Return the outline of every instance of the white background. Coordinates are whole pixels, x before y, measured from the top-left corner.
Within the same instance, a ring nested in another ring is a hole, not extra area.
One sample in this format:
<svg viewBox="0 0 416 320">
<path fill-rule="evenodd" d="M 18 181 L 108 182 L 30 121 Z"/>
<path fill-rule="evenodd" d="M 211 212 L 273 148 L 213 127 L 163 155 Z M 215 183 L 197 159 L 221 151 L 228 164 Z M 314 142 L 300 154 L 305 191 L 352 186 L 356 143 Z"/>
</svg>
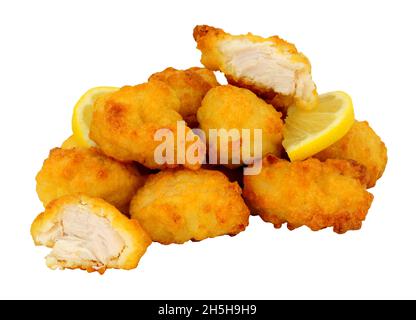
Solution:
<svg viewBox="0 0 416 320">
<path fill-rule="evenodd" d="M 0 73 L 1 147 L 0 186 L 1 204 L 0 237 L 0 298 L 116 298 L 161 299 L 236 298 L 416 298 L 416 244 L 415 175 L 414 171 L 416 114 L 415 91 L 415 1 L 207 1 L 0 1 Z M 357 118 L 368 121 L 388 146 L 389 162 L 384 176 L 371 191 L 376 197 L 361 231 L 338 235 L 329 230 L 314 232 L 304 228 L 290 232 L 284 228 L 277 230 L 253 216 L 247 231 L 233 238 L 222 237 L 201 242 L 167 246 L 152 245 L 136 270 L 128 272 L 110 270 L 103 276 L 77 271 L 50 271 L 44 264 L 45 249 L 34 247 L 28 230 L 33 219 L 43 209 L 36 195 L 34 178 L 49 150 L 58 145 L 70 134 L 70 122 L 73 105 L 84 91 L 95 86 L 133 84 L 144 82 L 150 74 L 168 67 L 185 68 L 199 64 L 199 55 L 192 37 L 192 30 L 195 24 L 210 24 L 234 33 L 251 32 L 265 36 L 276 34 L 296 44 L 312 61 L 314 79 L 320 92 L 343 89 L 353 97 Z"/>
</svg>

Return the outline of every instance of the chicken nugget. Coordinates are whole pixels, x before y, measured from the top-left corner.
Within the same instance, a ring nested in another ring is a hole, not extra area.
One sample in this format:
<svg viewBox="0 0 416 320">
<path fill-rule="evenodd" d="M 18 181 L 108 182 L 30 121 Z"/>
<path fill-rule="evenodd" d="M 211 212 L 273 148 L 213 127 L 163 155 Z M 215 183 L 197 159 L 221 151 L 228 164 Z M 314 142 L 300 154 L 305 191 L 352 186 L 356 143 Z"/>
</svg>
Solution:
<svg viewBox="0 0 416 320">
<path fill-rule="evenodd" d="M 231 167 L 242 165 L 243 155 L 249 156 L 252 161 L 263 158 L 267 154 L 273 154 L 279 156 L 282 149 L 282 136 L 283 122 L 281 119 L 281 113 L 277 112 L 273 107 L 255 95 L 250 90 L 229 85 L 218 86 L 210 90 L 202 101 L 202 105 L 197 114 L 198 121 L 208 140 L 210 152 L 216 153 L 218 160 L 224 151 L 222 145 L 227 145 L 221 141 L 228 141 L 228 162 L 227 166 Z M 219 132 L 217 139 L 209 139 L 211 129 L 224 129 L 227 131 Z M 257 128 L 261 130 L 261 146 L 256 139 L 254 132 Z M 229 130 L 238 129 L 239 135 L 233 136 Z M 248 137 L 242 134 L 242 129 L 247 129 L 250 134 Z"/>
<path fill-rule="evenodd" d="M 273 223 L 276 228 L 280 228 L 282 224 L 286 222 L 289 229 L 297 228 L 304 225 L 315 231 L 331 226 L 336 233 L 344 233 L 349 230 L 359 230 L 372 202 L 373 197 L 371 193 L 367 192 L 365 186 L 365 167 L 349 160 L 329 160 L 322 162 L 316 159 L 310 159 L 291 163 L 285 160 L 280 160 L 273 156 L 268 156 L 263 159 L 263 167 L 260 175 L 245 176 L 243 195 L 249 205 L 264 221 Z"/>
<path fill-rule="evenodd" d="M 314 157 L 322 160 L 331 159 L 347 159 L 354 160 L 365 166 L 367 170 L 367 177 L 368 182 L 367 187 L 371 187 L 375 186 L 376 182 L 382 175 L 385 169 L 387 162 L 387 148 L 380 138 L 373 130 L 366 121 L 361 122 L 356 121 L 352 127 L 346 135 L 338 141 L 326 149 L 315 155 Z"/>
<path fill-rule="evenodd" d="M 147 248 L 151 243 L 151 239 L 141 227 L 137 221 L 128 219 L 113 206 L 98 198 L 93 198 L 83 195 L 65 196 L 51 202 L 46 208 L 34 221 L 31 227 L 31 234 L 35 244 L 49 247 L 53 250 L 46 258 L 46 265 L 52 269 L 82 269 L 90 272 L 97 271 L 103 274 L 107 268 L 125 269 L 127 270 L 136 268 Z"/>
<path fill-rule="evenodd" d="M 162 81 L 154 80 L 149 82 L 135 86 L 126 86 L 115 92 L 98 98 L 95 104 L 90 130 L 90 137 L 100 148 L 104 153 L 121 161 L 136 161 L 151 169 L 161 169 L 171 167 L 175 167 L 180 164 L 192 169 L 197 169 L 201 166 L 201 162 L 191 163 L 186 156 L 183 163 L 179 163 L 177 156 L 178 121 L 184 121 L 179 113 L 180 107 L 180 102 L 173 89 Z M 171 146 L 175 159 L 170 163 L 158 162 L 155 157 L 155 151 L 162 143 L 155 139 L 155 133 L 167 130 L 174 135 Z M 192 133 L 190 128 L 186 127 L 184 135 L 190 136 L 192 141 L 187 140 L 184 147 L 187 151 L 189 147 L 198 146 L 196 153 L 202 154 L 204 149 L 202 143 L 197 136 Z M 181 141 L 186 138 L 178 137 Z"/>
<path fill-rule="evenodd" d="M 159 80 L 164 82 L 170 86 L 174 90 L 180 101 L 180 107 L 179 112 L 190 127 L 197 127 L 196 113 L 201 104 L 201 102 L 206 93 L 212 88 L 219 85 L 214 73 L 208 69 L 195 67 L 184 70 L 178 70 L 170 67 L 161 72 L 153 74 L 149 79 L 149 81 L 154 80 Z"/>
<path fill-rule="evenodd" d="M 231 183 L 222 172 L 202 169 L 195 171 L 184 169 L 162 171 L 150 177 L 143 188 L 137 192 L 131 203 L 130 211 L 131 217 L 137 219 L 153 240 L 165 244 L 176 243 L 180 244 L 190 240 L 198 241 L 208 238 L 224 235 L 235 235 L 244 230 L 249 222 L 249 211 L 241 196 L 241 190 L 237 182 Z"/>
<path fill-rule="evenodd" d="M 220 29 L 204 25 L 194 27 L 194 37 L 198 48 L 202 53 L 201 63 L 210 70 L 219 70 L 225 74 L 230 84 L 247 88 L 266 99 L 272 99 L 276 96 L 281 96 L 274 102 L 287 106 L 293 104 L 305 109 L 311 109 L 317 105 L 317 96 L 316 87 L 312 79 L 310 63 L 306 56 L 298 52 L 295 46 L 276 36 L 265 38 L 251 34 L 243 35 L 231 35 Z"/>
<path fill-rule="evenodd" d="M 79 193 L 85 194 L 89 196 L 102 198 L 111 204 L 115 206 L 121 211 L 127 213 L 130 201 L 137 189 L 143 185 L 145 179 L 132 164 L 118 162 L 114 159 L 106 156 L 96 148 L 80 148 L 66 149 L 54 148 L 50 153 L 36 177 L 37 184 L 36 188 L 39 198 L 45 206 L 51 201 L 65 195 L 73 195 Z"/>
</svg>

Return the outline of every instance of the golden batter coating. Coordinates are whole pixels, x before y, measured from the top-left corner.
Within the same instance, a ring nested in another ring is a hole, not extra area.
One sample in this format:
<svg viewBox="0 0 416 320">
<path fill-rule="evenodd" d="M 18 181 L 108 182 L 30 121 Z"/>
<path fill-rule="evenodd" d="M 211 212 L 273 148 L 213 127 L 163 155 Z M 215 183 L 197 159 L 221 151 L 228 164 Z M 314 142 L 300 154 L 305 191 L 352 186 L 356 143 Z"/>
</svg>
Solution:
<svg viewBox="0 0 416 320">
<path fill-rule="evenodd" d="M 371 187 L 375 186 L 377 180 L 383 175 L 387 162 L 387 148 L 380 138 L 369 125 L 367 121 L 356 121 L 355 123 L 348 133 L 341 139 L 326 149 L 313 156 L 321 160 L 331 159 L 347 159 L 354 160 L 366 167 L 367 171 L 368 184 L 367 187 Z"/>
<path fill-rule="evenodd" d="M 97 144 L 104 153 L 121 161 L 136 161 L 151 169 L 160 169 L 178 166 L 176 155 L 177 122 L 183 120 L 179 113 L 180 107 L 180 102 L 173 89 L 162 81 L 154 80 L 135 86 L 126 86 L 113 93 L 99 98 L 95 104 L 90 130 L 90 136 Z M 165 163 L 160 165 L 155 159 L 155 151 L 162 142 L 155 139 L 155 133 L 160 129 L 168 129 L 174 134 L 174 152 L 175 158 L 172 164 Z M 192 142 L 186 142 L 186 149 L 195 142 L 203 146 L 198 137 L 192 134 L 187 126 L 185 134 L 189 133 L 193 138 Z M 184 166 L 193 169 L 198 169 L 201 163 L 192 164 L 185 160 Z M 200 147 L 198 152 L 203 152 Z"/>
<path fill-rule="evenodd" d="M 229 141 L 228 146 L 228 166 L 230 166 L 232 161 L 232 150 L 238 151 L 238 154 L 243 154 L 243 147 L 247 155 L 248 153 L 252 159 L 261 159 L 268 153 L 280 156 L 282 148 L 282 136 L 283 122 L 281 119 L 281 114 L 263 100 L 259 98 L 249 90 L 229 85 L 215 87 L 210 90 L 203 100 L 202 105 L 197 114 L 198 121 L 208 140 L 209 147 L 216 150 L 218 160 L 220 156 L 220 138 L 209 141 L 209 129 L 225 129 L 227 130 L 238 129 L 240 136 L 233 139 L 228 139 L 226 135 L 222 136 L 224 141 Z M 261 147 L 255 139 L 254 129 L 261 129 Z M 250 135 L 247 140 L 241 133 L 243 129 L 249 129 Z M 243 145 L 245 140 L 251 144 Z M 240 165 L 242 165 L 241 158 L 240 159 Z"/>
<path fill-rule="evenodd" d="M 174 90 L 180 101 L 180 107 L 179 112 L 189 126 L 193 127 L 197 126 L 196 115 L 197 111 L 201 105 L 201 102 L 206 93 L 212 88 L 219 85 L 213 72 L 204 68 L 193 67 L 185 70 L 179 70 L 169 67 L 163 71 L 153 74 L 149 79 L 149 81 L 158 80 L 165 82 Z"/>
<path fill-rule="evenodd" d="M 45 160 L 42 168 L 36 177 L 37 185 L 36 187 L 39 198 L 45 206 L 51 201 L 65 195 L 73 195 L 78 193 L 82 193 L 94 197 L 100 197 L 116 207 L 123 212 L 128 213 L 129 202 L 139 187 L 143 186 L 145 178 L 140 174 L 133 164 L 123 163 L 108 157 L 98 150 L 94 148 L 84 149 L 72 148 L 74 149 L 65 149 L 55 148 L 50 151 L 49 157 Z"/>
<path fill-rule="evenodd" d="M 97 271 L 103 274 L 107 268 L 125 269 L 127 270 L 136 268 L 147 248 L 151 243 L 151 239 L 141 227 L 137 221 L 131 220 L 118 211 L 115 207 L 98 198 L 93 198 L 83 195 L 65 196 L 51 202 L 46 208 L 34 221 L 31 227 L 31 235 L 36 245 L 52 248 L 52 252 L 46 257 L 46 265 L 52 269 L 82 269 L 90 272 Z"/>
<path fill-rule="evenodd" d="M 280 228 L 282 224 L 286 222 L 289 229 L 297 228 L 304 225 L 315 231 L 331 226 L 336 233 L 344 233 L 349 230 L 359 230 L 372 202 L 373 197 L 371 193 L 367 192 L 365 186 L 365 168 L 357 163 L 347 160 L 329 160 L 322 162 L 316 159 L 310 159 L 291 163 L 285 160 L 280 160 L 273 156 L 268 156 L 263 159 L 263 167 L 261 173 L 256 176 L 245 176 L 243 195 L 248 204 L 264 221 L 273 223 L 276 228 Z"/>
<path fill-rule="evenodd" d="M 316 87 L 312 79 L 310 62 L 303 54 L 298 52 L 295 46 L 276 36 L 265 38 L 251 34 L 243 35 L 231 35 L 220 29 L 204 25 L 195 26 L 194 35 L 198 48 L 202 53 L 201 63 L 210 70 L 219 70 L 225 74 L 230 84 L 235 85 L 249 89 L 266 99 L 275 101 L 285 107 L 293 103 L 302 108 L 311 109 L 317 105 L 317 96 Z M 282 97 L 274 99 L 277 95 Z"/>
<path fill-rule="evenodd" d="M 180 244 L 190 240 L 198 241 L 203 239 L 225 235 L 235 235 L 244 230 L 249 222 L 249 211 L 241 196 L 241 190 L 237 182 L 231 183 L 223 173 L 217 171 L 201 169 L 196 171 L 184 169 L 163 171 L 150 177 L 143 188 L 137 192 L 131 203 L 130 211 L 132 218 L 137 219 L 153 240 L 165 244 L 176 243 Z"/>
</svg>

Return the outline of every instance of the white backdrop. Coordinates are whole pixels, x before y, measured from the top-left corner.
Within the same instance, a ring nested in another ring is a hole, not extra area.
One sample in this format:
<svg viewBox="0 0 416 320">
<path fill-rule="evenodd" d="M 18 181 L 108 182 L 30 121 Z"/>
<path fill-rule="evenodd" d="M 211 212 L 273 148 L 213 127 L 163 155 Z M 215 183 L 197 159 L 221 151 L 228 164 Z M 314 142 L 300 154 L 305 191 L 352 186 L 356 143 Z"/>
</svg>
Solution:
<svg viewBox="0 0 416 320">
<path fill-rule="evenodd" d="M 0 6 L 0 78 L 1 142 L 0 191 L 2 203 L 0 229 L 0 298 L 136 298 L 141 299 L 244 298 L 416 298 L 416 244 L 415 175 L 414 171 L 416 114 L 415 91 L 416 52 L 414 34 L 416 29 L 414 1 L 179 1 L 1 1 Z M 199 64 L 199 55 L 192 37 L 192 30 L 195 24 L 210 24 L 234 33 L 251 32 L 265 36 L 276 34 L 296 44 L 312 61 L 314 79 L 320 92 L 344 89 L 353 97 L 357 118 L 368 121 L 388 146 L 389 162 L 384 176 L 371 191 L 376 197 L 361 231 L 338 235 L 329 230 L 314 232 L 304 228 L 290 232 L 284 228 L 277 230 L 253 216 L 247 231 L 233 238 L 222 237 L 201 242 L 167 246 L 152 244 L 136 270 L 128 272 L 110 270 L 103 276 L 77 271 L 51 271 L 43 264 L 47 249 L 33 247 L 29 232 L 31 221 L 43 209 L 35 192 L 35 176 L 50 148 L 57 146 L 69 135 L 72 107 L 82 93 L 93 86 L 135 84 L 145 81 L 150 74 L 168 67 L 185 68 Z"/>
</svg>

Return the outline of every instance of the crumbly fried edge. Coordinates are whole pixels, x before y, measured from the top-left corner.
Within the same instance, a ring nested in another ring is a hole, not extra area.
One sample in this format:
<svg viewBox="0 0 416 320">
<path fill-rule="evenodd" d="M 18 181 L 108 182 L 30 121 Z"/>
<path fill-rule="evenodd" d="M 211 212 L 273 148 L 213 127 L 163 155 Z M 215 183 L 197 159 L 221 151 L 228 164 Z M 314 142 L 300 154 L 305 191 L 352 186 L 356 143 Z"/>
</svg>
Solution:
<svg viewBox="0 0 416 320">
<path fill-rule="evenodd" d="M 41 213 L 36 217 L 31 226 L 31 236 L 36 246 L 46 246 L 51 248 L 56 244 L 52 242 L 42 244 L 38 237 L 42 234 L 47 232 L 57 223 L 61 222 L 62 209 L 69 204 L 87 205 L 91 213 L 108 220 L 117 233 L 121 236 L 125 243 L 125 247 L 118 259 L 117 264 L 105 266 L 101 269 L 87 268 L 80 266 L 66 269 L 81 269 L 90 272 L 96 271 L 102 274 L 109 268 L 130 270 L 136 268 L 141 258 L 145 253 L 147 248 L 152 242 L 150 238 L 137 221 L 129 218 L 124 215 L 113 206 L 101 199 L 97 198 L 93 198 L 83 195 L 76 195 L 72 196 L 64 196 L 50 202 L 43 213 Z"/>
<path fill-rule="evenodd" d="M 157 72 L 151 75 L 148 79 L 148 81 L 154 80 L 158 80 L 164 82 L 171 76 L 179 72 L 183 72 L 183 74 L 189 78 L 194 75 L 198 76 L 197 80 L 201 80 L 199 78 L 213 87 L 219 85 L 215 75 L 212 71 L 206 68 L 200 67 L 191 67 L 187 69 L 182 70 L 171 67 L 168 67 L 161 72 Z M 190 79 L 191 81 L 194 79 Z"/>
<path fill-rule="evenodd" d="M 366 168 L 354 161 L 350 160 L 341 160 L 331 159 L 321 162 L 316 159 L 308 159 L 305 161 L 312 161 L 319 165 L 326 165 L 335 169 L 342 175 L 350 177 L 359 181 L 366 195 L 366 202 L 363 210 L 360 210 L 353 216 L 345 212 L 341 212 L 337 215 L 330 215 L 315 213 L 314 218 L 309 221 L 305 221 L 304 225 L 308 227 L 313 231 L 318 231 L 328 227 L 333 227 L 333 231 L 339 234 L 352 230 L 359 230 L 361 227 L 373 200 L 373 195 L 365 190 L 367 182 Z M 245 176 L 244 181 L 243 197 L 254 215 L 259 215 L 263 221 L 272 223 L 276 229 L 280 228 L 286 222 L 288 230 L 294 230 L 302 225 L 294 225 L 287 221 L 279 218 L 277 215 L 268 213 L 267 210 L 263 210 L 257 206 L 263 204 L 265 200 L 255 194 L 252 190 L 251 182 L 249 177 Z M 277 164 L 278 163 L 290 163 L 286 160 L 280 159 L 273 155 L 268 155 L 263 160 L 263 167 Z"/>
<path fill-rule="evenodd" d="M 282 39 L 277 35 L 265 38 L 249 33 L 245 35 L 232 35 L 219 28 L 212 27 L 207 25 L 197 25 L 193 31 L 193 36 L 197 44 L 197 48 L 202 52 L 201 63 L 207 68 L 214 71 L 220 70 L 224 72 L 226 68 L 224 61 L 221 58 L 221 54 L 215 45 L 217 41 L 226 40 L 227 38 L 238 39 L 247 39 L 253 42 L 273 42 L 278 50 L 292 55 L 293 62 L 301 62 L 306 66 L 309 73 L 311 72 L 311 65 L 309 59 L 304 55 L 298 51 L 295 45 Z M 238 79 L 234 77 L 230 74 L 226 73 L 226 77 L 229 84 L 245 88 L 251 90 L 265 100 L 273 101 L 273 105 L 278 109 L 285 109 L 291 105 L 296 103 L 298 106 L 312 108 L 318 101 L 318 96 L 316 88 L 313 93 L 315 97 L 314 101 L 310 107 L 306 106 L 305 103 L 291 96 L 286 96 L 275 92 L 269 88 L 254 83 L 250 80 L 243 77 Z"/>
</svg>

